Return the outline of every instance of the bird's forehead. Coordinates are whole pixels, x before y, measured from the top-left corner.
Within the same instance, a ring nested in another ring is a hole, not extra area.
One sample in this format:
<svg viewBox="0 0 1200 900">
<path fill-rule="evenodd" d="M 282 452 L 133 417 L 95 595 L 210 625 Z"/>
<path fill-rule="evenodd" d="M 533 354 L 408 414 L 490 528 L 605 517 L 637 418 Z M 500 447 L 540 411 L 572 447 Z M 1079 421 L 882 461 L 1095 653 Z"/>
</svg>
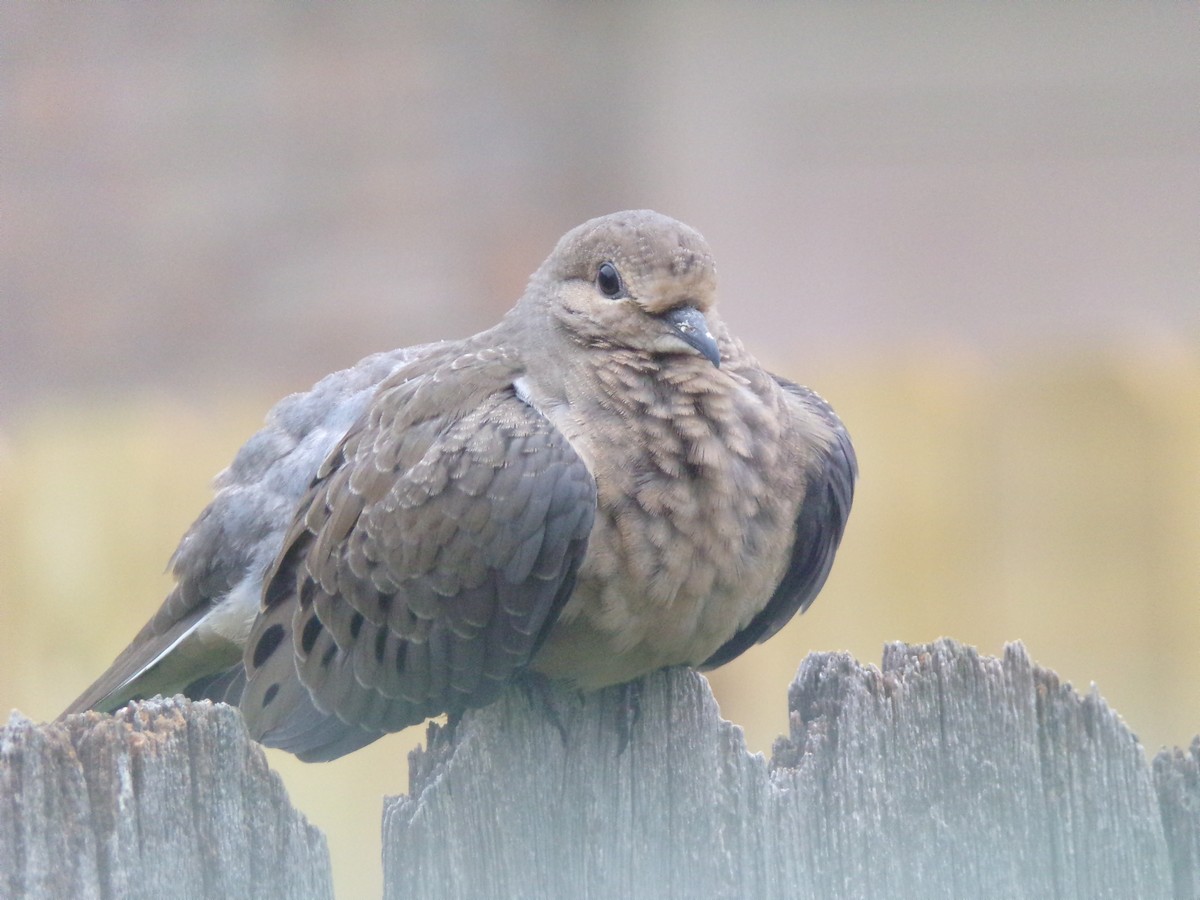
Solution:
<svg viewBox="0 0 1200 900">
<path fill-rule="evenodd" d="M 616 265 L 627 282 L 650 293 L 657 287 L 671 287 L 708 294 L 715 284 L 715 268 L 711 253 L 705 240 L 696 230 L 676 220 L 649 210 L 639 210 L 613 214 L 588 221 L 569 232 L 562 238 L 552 258 L 562 277 L 591 279 L 600 263 L 609 261 Z"/>
</svg>

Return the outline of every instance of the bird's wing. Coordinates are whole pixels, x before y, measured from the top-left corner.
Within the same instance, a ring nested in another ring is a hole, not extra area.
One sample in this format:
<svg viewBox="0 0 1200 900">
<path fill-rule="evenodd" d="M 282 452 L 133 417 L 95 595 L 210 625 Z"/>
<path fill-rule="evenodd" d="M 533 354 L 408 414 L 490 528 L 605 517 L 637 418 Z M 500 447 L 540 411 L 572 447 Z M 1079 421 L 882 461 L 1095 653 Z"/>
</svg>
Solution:
<svg viewBox="0 0 1200 900">
<path fill-rule="evenodd" d="M 227 670 L 240 667 L 245 633 L 258 610 L 263 577 L 278 553 L 297 506 L 309 488 L 320 465 L 362 413 L 382 381 L 399 367 L 438 349 L 435 344 L 375 354 L 346 369 L 328 375 L 308 391 L 290 395 L 272 408 L 262 429 L 243 445 L 230 467 L 217 477 L 215 497 L 182 539 L 170 562 L 177 583 L 158 611 L 103 674 L 67 708 L 63 715 L 90 709 L 112 711 L 132 699 L 182 691 L 190 696 L 236 699 L 219 677 Z"/>
<path fill-rule="evenodd" d="M 825 583 L 842 537 L 850 510 L 858 472 L 856 455 L 847 431 L 828 403 L 810 390 L 774 375 L 785 392 L 794 414 L 804 419 L 815 416 L 827 439 L 813 441 L 813 454 L 807 474 L 805 492 L 795 520 L 795 537 L 789 561 L 782 578 L 765 607 L 706 661 L 702 668 L 711 669 L 731 661 L 753 645 L 771 637 L 793 617 L 811 604 Z"/>
<path fill-rule="evenodd" d="M 262 610 L 247 644 L 245 663 L 248 681 L 240 704 L 253 736 L 309 760 L 333 758 L 427 717 L 489 703 L 513 674 L 527 664 L 571 592 L 592 525 L 596 505 L 594 478 L 561 433 L 514 392 L 512 364 L 482 356 L 463 355 L 424 374 L 401 370 L 380 389 L 361 428 L 352 431 L 325 463 L 304 503 L 266 586 Z"/>
</svg>

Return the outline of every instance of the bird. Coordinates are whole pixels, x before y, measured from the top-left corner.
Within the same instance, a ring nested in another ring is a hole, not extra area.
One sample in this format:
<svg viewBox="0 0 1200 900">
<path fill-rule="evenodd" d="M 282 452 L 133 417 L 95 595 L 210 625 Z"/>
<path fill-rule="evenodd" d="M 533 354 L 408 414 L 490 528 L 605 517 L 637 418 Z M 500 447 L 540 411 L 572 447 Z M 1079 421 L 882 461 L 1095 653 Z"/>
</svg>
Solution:
<svg viewBox="0 0 1200 900">
<path fill-rule="evenodd" d="M 668 666 L 715 669 L 771 636 L 811 604 L 827 579 L 849 515 L 859 468 L 848 432 L 829 404 L 813 391 L 765 370 L 719 318 L 714 257 L 700 232 L 657 211 L 631 210 L 591 219 L 566 233 L 498 324 L 471 337 L 377 353 L 279 402 L 216 480 L 214 497 L 183 537 L 169 564 L 176 583 L 155 615 L 102 675 L 64 712 L 113 711 L 136 699 L 177 693 L 239 706 L 252 738 L 311 762 L 334 759 L 427 718 L 484 706 L 526 673 L 587 691 L 631 681 Z"/>
</svg>

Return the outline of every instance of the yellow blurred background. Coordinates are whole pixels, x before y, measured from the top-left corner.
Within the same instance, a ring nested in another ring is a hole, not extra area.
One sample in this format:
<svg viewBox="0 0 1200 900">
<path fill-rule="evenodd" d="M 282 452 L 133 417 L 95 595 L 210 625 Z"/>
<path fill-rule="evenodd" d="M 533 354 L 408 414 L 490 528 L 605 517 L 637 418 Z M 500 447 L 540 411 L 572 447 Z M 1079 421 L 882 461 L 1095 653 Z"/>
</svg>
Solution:
<svg viewBox="0 0 1200 900">
<path fill-rule="evenodd" d="M 1194 4 L 726 5 L 661 3 L 602 5 L 0 7 L 0 558 L 0 706 L 50 719 L 108 664 L 170 589 L 163 569 L 176 541 L 209 498 L 208 485 L 278 397 L 378 349 L 471 333 L 494 322 L 562 232 L 585 217 L 632 206 L 654 206 L 701 229 L 719 259 L 723 316 L 772 369 L 815 387 L 841 412 L 857 445 L 863 474 L 844 545 L 827 588 L 807 615 L 711 678 L 725 713 L 761 751 L 786 729 L 785 687 L 806 651 L 842 648 L 876 662 L 883 642 L 953 636 L 995 654 L 1011 639 L 1083 690 L 1093 681 L 1151 751 L 1200 732 L 1200 25 Z M 272 752 L 296 804 L 329 835 L 340 897 L 378 896 L 380 795 L 406 790 L 405 751 L 423 737 L 412 729 L 334 763 L 309 767 Z"/>
</svg>

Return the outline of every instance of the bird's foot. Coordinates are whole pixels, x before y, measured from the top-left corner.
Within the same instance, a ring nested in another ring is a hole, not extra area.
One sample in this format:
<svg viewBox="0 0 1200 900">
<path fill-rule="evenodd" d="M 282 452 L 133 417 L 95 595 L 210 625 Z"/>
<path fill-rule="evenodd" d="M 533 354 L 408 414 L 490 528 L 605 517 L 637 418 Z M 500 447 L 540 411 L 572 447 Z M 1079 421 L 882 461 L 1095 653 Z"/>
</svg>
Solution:
<svg viewBox="0 0 1200 900">
<path fill-rule="evenodd" d="M 562 706 L 549 678 L 539 673 L 526 670 L 516 680 L 531 707 L 539 707 L 558 733 L 563 746 L 567 746 L 567 735 Z"/>
</svg>

